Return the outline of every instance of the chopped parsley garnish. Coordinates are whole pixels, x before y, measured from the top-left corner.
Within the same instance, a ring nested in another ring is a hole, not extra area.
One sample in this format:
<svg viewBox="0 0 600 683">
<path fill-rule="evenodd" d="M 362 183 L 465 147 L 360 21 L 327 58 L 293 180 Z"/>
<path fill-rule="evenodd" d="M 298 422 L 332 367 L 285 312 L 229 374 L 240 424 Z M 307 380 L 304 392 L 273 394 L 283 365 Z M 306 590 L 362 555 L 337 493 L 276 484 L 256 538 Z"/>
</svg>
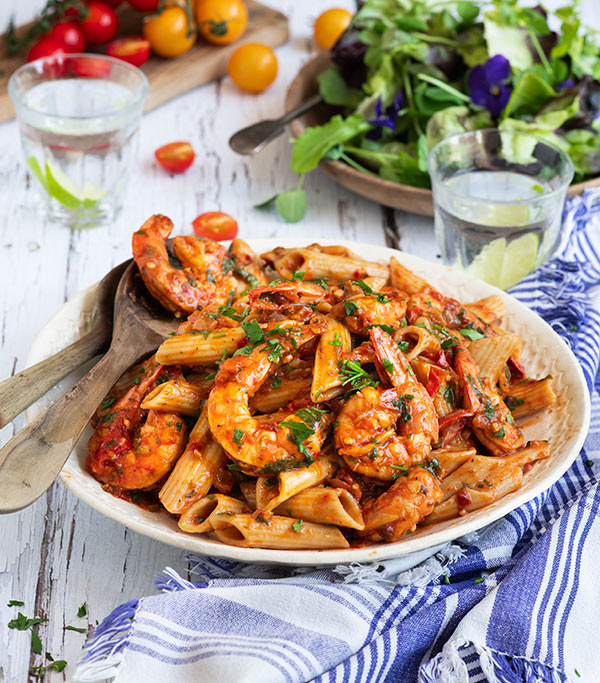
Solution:
<svg viewBox="0 0 600 683">
<path fill-rule="evenodd" d="M 491 401 L 488 399 L 486 402 L 485 409 L 483 415 L 488 419 L 492 419 L 495 417 L 496 413 L 495 409 Z"/>
<path fill-rule="evenodd" d="M 352 283 L 356 285 L 362 290 L 365 295 L 374 295 L 375 293 L 372 288 L 361 279 L 361 280 L 356 281 L 352 281 Z"/>
<path fill-rule="evenodd" d="M 407 467 L 396 465 L 391 465 L 392 470 L 393 469 L 398 470 L 398 472 L 395 478 L 402 476 L 406 476 L 409 472 L 409 468 Z"/>
<path fill-rule="evenodd" d="M 244 436 L 244 432 L 243 431 L 238 429 L 239 428 L 234 428 L 233 433 L 233 441 L 239 446 Z"/>
<path fill-rule="evenodd" d="M 309 281 L 318 285 L 327 291 L 329 291 L 329 287 L 327 281 L 321 278 L 314 278 Z"/>
<path fill-rule="evenodd" d="M 234 273 L 245 280 L 251 287 L 255 288 L 259 286 L 259 282 L 252 274 L 241 268 L 234 268 Z"/>
<path fill-rule="evenodd" d="M 292 280 L 295 281 L 303 281 L 305 276 L 305 271 L 294 271 L 292 274 Z"/>
<path fill-rule="evenodd" d="M 446 350 L 454 346 L 458 343 L 453 337 L 449 337 L 449 338 L 444 340 L 441 344 L 441 349 Z"/>
<path fill-rule="evenodd" d="M 328 412 L 326 410 L 310 407 L 306 407 L 298 410 L 295 415 L 305 422 L 312 429 L 316 429 L 316 428 L 320 422 L 322 416 Z"/>
<path fill-rule="evenodd" d="M 426 463 L 421 463 L 417 465 L 417 466 L 429 471 L 432 475 L 436 476 L 437 470 L 440 466 L 438 459 L 434 457 Z"/>
<path fill-rule="evenodd" d="M 254 345 L 263 341 L 264 337 L 264 333 L 261 328 L 259 324 L 256 320 L 242 322 L 242 327 L 244 331 L 248 338 L 250 345 Z"/>
<path fill-rule="evenodd" d="M 234 261 L 227 257 L 223 259 L 222 266 L 222 272 L 226 275 L 230 273 L 234 268 L 235 264 L 234 265 Z"/>
<path fill-rule="evenodd" d="M 183 424 L 182 422 L 177 422 L 176 425 L 177 432 L 180 433 L 182 428 Z"/>
<path fill-rule="evenodd" d="M 25 603 L 22 601 L 12 599 L 12 600 L 9 601 L 7 605 L 8 607 L 19 606 L 24 606 Z"/>
<path fill-rule="evenodd" d="M 386 372 L 390 375 L 392 374 L 394 370 L 394 366 L 392 362 L 388 359 L 383 357 L 382 361 L 382 365 Z"/>
<path fill-rule="evenodd" d="M 399 418 L 402 423 L 408 422 L 411 418 L 411 413 L 409 405 L 410 401 L 415 397 L 411 394 L 407 394 L 403 396 L 400 396 L 391 403 L 398 408 L 399 412 Z"/>
<path fill-rule="evenodd" d="M 329 342 L 329 345 L 340 347 L 342 346 L 342 342 L 339 334 L 336 330 L 335 335 L 333 340 Z"/>
<path fill-rule="evenodd" d="M 105 444 L 105 447 L 109 447 L 114 445 L 118 442 L 114 439 L 113 439 L 109 441 Z"/>
<path fill-rule="evenodd" d="M 589 459 L 585 461 L 586 466 L 591 467 L 594 465 L 594 461 L 590 459 Z"/>
<path fill-rule="evenodd" d="M 506 396 L 505 398 L 504 396 L 504 401 L 507 406 L 510 410 L 514 410 L 517 407 L 524 404 L 526 402 L 522 399 L 510 396 Z"/>
<path fill-rule="evenodd" d="M 446 386 L 443 392 L 444 399 L 450 404 L 454 404 L 455 402 L 454 390 L 452 385 L 447 385 L 449 386 Z"/>
<path fill-rule="evenodd" d="M 216 281 L 214 277 L 210 268 L 207 268 L 205 272 L 206 274 L 206 278 L 209 283 L 216 284 Z"/>
<path fill-rule="evenodd" d="M 478 577 L 474 579 L 474 584 L 478 584 L 483 582 L 485 581 L 485 577 Z"/>
<path fill-rule="evenodd" d="M 342 380 L 342 386 L 351 385 L 352 389 L 359 390 L 367 386 L 377 386 L 378 382 L 374 381 L 366 370 L 364 370 L 359 362 L 355 361 L 343 361 L 340 372 L 340 376 Z"/>
<path fill-rule="evenodd" d="M 280 387 L 282 382 L 282 378 L 281 377 L 277 377 L 272 381 L 271 386 L 273 388 L 278 388 Z"/>
<path fill-rule="evenodd" d="M 512 415 L 510 414 L 509 413 L 506 417 L 506 420 L 508 424 L 514 424 L 514 419 Z"/>
<path fill-rule="evenodd" d="M 498 431 L 494 432 L 493 433 L 494 436 L 498 438 L 503 438 L 505 435 L 505 429 L 503 425 Z"/>
<path fill-rule="evenodd" d="M 409 343 L 410 342 L 401 340 L 396 342 L 400 350 L 405 353 L 408 351 L 409 347 Z"/>
<path fill-rule="evenodd" d="M 345 299 L 344 304 L 345 314 L 349 316 L 354 314 L 355 313 L 359 310 L 359 307 L 354 301 L 346 300 Z"/>
<path fill-rule="evenodd" d="M 112 397 L 108 396 L 102 401 L 101 406 L 101 410 L 105 410 L 109 408 L 114 404 L 116 399 Z"/>
<path fill-rule="evenodd" d="M 310 456 L 302 460 L 292 459 L 285 459 L 276 461 L 269 463 L 259 470 L 258 474 L 262 475 L 271 474 L 276 474 L 285 471 L 296 469 L 302 466 L 308 467 L 315 460 Z"/>
<path fill-rule="evenodd" d="M 298 532 L 301 530 L 303 522 L 303 520 L 299 519 L 293 523 L 291 527 L 294 532 Z"/>
<path fill-rule="evenodd" d="M 37 633 L 33 629 L 33 627 L 41 623 L 47 622 L 48 618 L 42 618 L 38 617 L 28 618 L 20 612 L 18 612 L 17 618 L 13 619 L 8 622 L 8 628 L 22 631 L 29 630 L 31 631 L 31 645 L 32 651 L 36 654 L 41 654 L 42 650 L 42 643 Z"/>
<path fill-rule="evenodd" d="M 473 341 L 480 339 L 485 338 L 486 335 L 481 331 L 473 328 L 468 327 L 466 328 L 460 328 L 458 331 L 464 336 Z"/>
<path fill-rule="evenodd" d="M 444 574 L 443 581 L 444 584 L 449 585 L 450 583 L 449 576 L 446 572 L 446 574 Z"/>
<path fill-rule="evenodd" d="M 246 306 L 242 313 L 238 314 L 236 311 L 236 309 L 231 306 L 225 305 L 219 306 L 218 314 L 219 318 L 221 316 L 227 317 L 236 321 L 242 321 L 248 314 L 250 310 L 250 306 Z"/>
<path fill-rule="evenodd" d="M 81 627 L 76 627 L 71 625 L 63 626 L 63 630 L 73 631 L 81 633 L 86 633 L 89 629 Z"/>
<path fill-rule="evenodd" d="M 394 334 L 395 330 L 391 326 L 384 324 L 372 324 L 368 326 L 367 326 L 366 330 L 368 331 L 372 328 L 379 328 L 383 330 L 385 332 L 390 335 Z"/>
</svg>

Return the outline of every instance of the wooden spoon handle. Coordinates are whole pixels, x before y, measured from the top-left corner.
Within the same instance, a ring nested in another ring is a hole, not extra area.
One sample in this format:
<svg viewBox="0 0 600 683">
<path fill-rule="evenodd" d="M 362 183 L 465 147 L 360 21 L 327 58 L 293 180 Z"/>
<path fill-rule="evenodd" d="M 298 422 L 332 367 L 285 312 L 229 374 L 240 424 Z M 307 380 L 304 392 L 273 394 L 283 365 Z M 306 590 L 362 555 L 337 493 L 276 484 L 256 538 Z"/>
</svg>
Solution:
<svg viewBox="0 0 600 683">
<path fill-rule="evenodd" d="M 100 402 L 123 372 L 135 362 L 141 353 L 133 343 L 117 347 L 113 346 L 94 368 L 64 396 L 14 437 L 0 451 L 0 513 L 10 513 L 30 505 L 50 487 L 66 461 Z"/>
<path fill-rule="evenodd" d="M 107 322 L 96 326 L 86 334 L 69 346 L 50 357 L 28 368 L 8 379 L 0 383 L 0 428 L 6 425 L 47 392 L 69 373 L 107 348 L 110 341 L 111 328 Z"/>
</svg>

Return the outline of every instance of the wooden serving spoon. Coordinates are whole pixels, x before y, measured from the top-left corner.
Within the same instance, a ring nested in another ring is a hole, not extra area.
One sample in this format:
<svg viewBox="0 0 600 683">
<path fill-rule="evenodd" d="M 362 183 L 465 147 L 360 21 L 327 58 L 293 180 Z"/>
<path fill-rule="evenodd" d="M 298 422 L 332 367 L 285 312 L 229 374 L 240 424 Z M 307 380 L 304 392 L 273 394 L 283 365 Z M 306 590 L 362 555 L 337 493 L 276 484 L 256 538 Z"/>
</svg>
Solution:
<svg viewBox="0 0 600 683">
<path fill-rule="evenodd" d="M 9 423 L 28 407 L 46 393 L 68 374 L 106 349 L 110 343 L 111 337 L 115 292 L 125 269 L 132 261 L 128 260 L 113 268 L 99 283 L 96 292 L 97 313 L 95 322 L 89 331 L 70 345 L 55 354 L 0 383 L 0 428 Z"/>
<path fill-rule="evenodd" d="M 101 401 L 121 375 L 140 358 L 152 352 L 179 324 L 147 294 L 135 263 L 131 263 L 124 272 L 115 294 L 113 332 L 111 345 L 106 355 L 62 398 L 57 401 L 8 442 L 0 451 L 0 513 L 14 512 L 30 505 L 48 489 L 59 473 Z"/>
</svg>

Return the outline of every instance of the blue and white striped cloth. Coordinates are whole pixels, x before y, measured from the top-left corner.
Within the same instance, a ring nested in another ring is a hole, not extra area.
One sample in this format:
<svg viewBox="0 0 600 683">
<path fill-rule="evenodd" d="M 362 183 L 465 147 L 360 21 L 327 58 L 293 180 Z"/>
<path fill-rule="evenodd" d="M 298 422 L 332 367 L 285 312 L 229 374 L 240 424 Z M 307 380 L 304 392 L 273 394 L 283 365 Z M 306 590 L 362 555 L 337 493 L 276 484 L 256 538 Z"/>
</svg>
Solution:
<svg viewBox="0 0 600 683">
<path fill-rule="evenodd" d="M 250 566 L 198 557 L 189 558 L 195 582 L 190 584 L 168 568 L 156 579 L 162 594 L 122 604 L 99 625 L 87 643 L 85 655 L 76 672 L 76 681 L 96 681 L 114 677 L 115 682 L 199 683 L 360 682 L 550 682 L 600 681 L 600 647 L 596 630 L 600 613 L 599 569 L 600 565 L 600 492 L 597 476 L 600 469 L 600 315 L 592 300 L 600 283 L 600 194 L 590 193 L 568 201 L 565 217 L 568 237 L 559 255 L 513 289 L 512 293 L 540 314 L 568 341 L 581 363 L 592 397 L 592 424 L 584 448 L 569 471 L 547 492 L 485 529 L 450 545 L 415 569 L 402 572 L 402 560 L 387 561 L 378 566 L 349 566 L 287 575 L 283 569 Z"/>
</svg>

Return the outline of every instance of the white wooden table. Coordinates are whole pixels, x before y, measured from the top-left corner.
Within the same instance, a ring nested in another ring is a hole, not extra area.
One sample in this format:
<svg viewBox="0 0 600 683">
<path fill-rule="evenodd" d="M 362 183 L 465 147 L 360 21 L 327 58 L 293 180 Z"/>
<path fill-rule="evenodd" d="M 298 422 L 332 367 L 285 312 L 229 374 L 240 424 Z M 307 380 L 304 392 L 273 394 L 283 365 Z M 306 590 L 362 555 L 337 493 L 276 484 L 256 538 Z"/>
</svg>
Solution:
<svg viewBox="0 0 600 683">
<path fill-rule="evenodd" d="M 38 330 L 65 301 L 103 276 L 114 265 L 130 257 L 131 233 L 152 213 L 161 212 L 173 218 L 177 232 L 190 233 L 190 221 L 202 211 L 223 210 L 238 218 L 242 238 L 304 236 L 309 240 L 342 238 L 392 246 L 431 259 L 440 259 L 433 237 L 432 220 L 383 208 L 351 194 L 317 171 L 308 176 L 305 183 L 310 205 L 304 221 L 289 226 L 273 214 L 254 210 L 252 206 L 281 190 L 293 187 L 297 181 L 289 169 L 290 147 L 284 135 L 255 158 L 239 157 L 226 145 L 231 133 L 257 120 L 281 115 L 285 89 L 300 66 L 313 55 L 312 22 L 322 10 L 333 5 L 354 8 L 352 0 L 321 1 L 263 0 L 288 14 L 292 36 L 288 44 L 278 49 L 279 75 L 274 85 L 261 96 L 242 94 L 228 78 L 190 92 L 143 117 L 139 158 L 122 213 L 111 227 L 75 232 L 41 221 L 28 207 L 32 179 L 24 165 L 14 121 L 0 125 L 0 300 L 2 314 L 0 380 L 22 369 L 29 348 Z M 63 674 L 50 674 L 50 680 L 67 680 L 80 656 L 85 635 L 62 629 L 66 625 L 86 626 L 86 619 L 76 619 L 77 608 L 86 600 L 91 624 L 103 618 L 118 604 L 151 592 L 152 577 L 166 565 L 184 569 L 184 553 L 139 535 L 96 513 L 57 483 L 29 509 L 0 519 L 0 682 L 25 681 L 32 662 L 29 633 L 7 629 L 7 623 L 18 611 L 6 606 L 10 598 L 24 601 L 23 614 L 49 618 L 37 628 L 45 650 L 70 663 Z M 190 140 L 197 154 L 194 166 L 183 176 L 171 177 L 156 167 L 152 151 L 161 144 L 179 139 Z M 43 0 L 3 0 L 0 4 L 0 31 L 4 28 L 12 12 L 20 23 L 33 17 Z M 22 417 L 0 431 L 0 445 L 24 425 Z M 600 24 L 600 17 L 592 16 L 596 0 L 583 0 L 587 22 Z"/>
</svg>

